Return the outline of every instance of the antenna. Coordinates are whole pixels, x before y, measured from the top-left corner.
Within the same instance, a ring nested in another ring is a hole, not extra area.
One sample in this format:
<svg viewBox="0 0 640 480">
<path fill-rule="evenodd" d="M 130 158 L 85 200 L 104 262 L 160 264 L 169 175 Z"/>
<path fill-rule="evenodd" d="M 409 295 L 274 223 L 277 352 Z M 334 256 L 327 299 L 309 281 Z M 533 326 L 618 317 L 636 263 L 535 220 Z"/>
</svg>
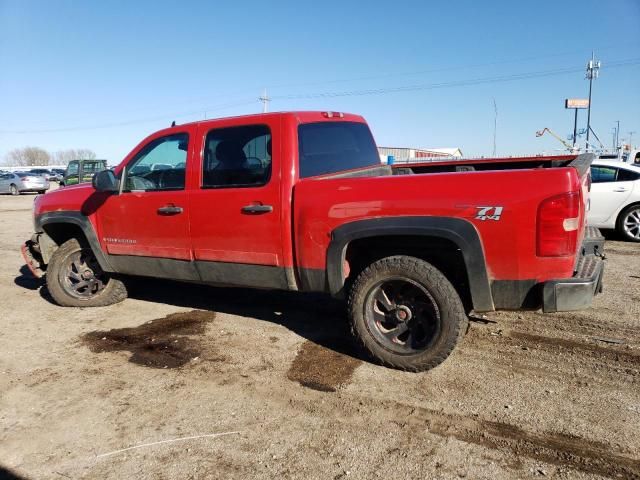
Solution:
<svg viewBox="0 0 640 480">
<path fill-rule="evenodd" d="M 267 113 L 268 111 L 268 105 L 271 100 L 271 99 L 267 94 L 267 89 L 265 88 L 263 92 L 263 95 L 259 97 L 259 102 L 260 100 L 263 104 L 263 113 Z"/>
<path fill-rule="evenodd" d="M 594 57 L 594 53 L 592 51 L 592 56 L 587 64 L 586 77 L 589 81 L 589 96 L 588 115 L 587 122 L 586 143 L 585 148 L 587 152 L 590 146 L 589 141 L 589 137 L 591 129 L 590 126 L 591 106 L 592 92 L 592 83 L 594 78 L 598 78 L 599 73 L 599 69 L 601 65 L 600 61 L 596 61 Z"/>
<path fill-rule="evenodd" d="M 498 117 L 497 105 L 494 96 L 493 101 L 495 114 L 494 119 L 494 124 L 493 145 L 493 157 L 497 156 L 496 155 L 496 144 L 497 124 L 497 115 Z"/>
</svg>

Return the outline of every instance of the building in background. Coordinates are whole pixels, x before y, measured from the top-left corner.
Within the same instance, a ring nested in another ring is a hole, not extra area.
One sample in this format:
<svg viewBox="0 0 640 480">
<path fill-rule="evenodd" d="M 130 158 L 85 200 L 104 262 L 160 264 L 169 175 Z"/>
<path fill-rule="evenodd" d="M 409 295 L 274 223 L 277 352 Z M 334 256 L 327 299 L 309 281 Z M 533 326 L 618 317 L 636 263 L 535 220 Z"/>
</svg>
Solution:
<svg viewBox="0 0 640 480">
<path fill-rule="evenodd" d="M 378 147 L 378 151 L 382 162 L 386 163 L 389 156 L 393 156 L 395 161 L 405 161 L 409 159 L 425 159 L 445 157 L 452 157 L 461 158 L 463 155 L 460 148 L 446 148 L 424 149 L 416 148 L 394 147 Z"/>
</svg>

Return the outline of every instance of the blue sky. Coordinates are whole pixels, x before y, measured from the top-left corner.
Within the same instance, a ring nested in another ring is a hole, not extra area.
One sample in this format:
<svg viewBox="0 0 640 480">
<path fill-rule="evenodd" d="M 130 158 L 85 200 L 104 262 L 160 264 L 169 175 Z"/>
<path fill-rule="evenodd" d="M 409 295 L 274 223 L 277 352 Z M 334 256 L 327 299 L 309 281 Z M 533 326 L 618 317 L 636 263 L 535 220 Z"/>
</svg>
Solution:
<svg viewBox="0 0 640 480">
<path fill-rule="evenodd" d="M 494 97 L 498 107 L 497 152 L 502 155 L 557 151 L 562 146 L 551 137 L 535 138 L 535 131 L 548 127 L 565 137 L 573 128 L 573 114 L 562 105 L 565 97 L 586 97 L 588 85 L 582 70 L 593 48 L 603 65 L 594 87 L 592 125 L 605 144 L 610 146 L 612 126 L 620 119 L 623 139 L 632 130 L 640 144 L 640 0 L 582 1 L 413 1 L 223 2 L 113 1 L 105 2 L 0 0 L 0 162 L 10 149 L 34 144 L 53 151 L 69 148 L 91 148 L 115 165 L 146 135 L 171 123 L 262 111 L 257 98 L 265 86 L 272 97 L 271 110 L 333 110 L 360 113 L 368 119 L 379 146 L 460 147 L 468 155 L 491 155 L 493 146 Z M 477 79 L 496 79 L 542 71 L 551 75 L 508 81 L 472 82 Z M 615 67 L 616 62 L 632 59 L 635 64 Z M 386 93 L 360 95 L 375 89 Z M 394 88 L 417 86 L 397 93 Z M 575 70 L 556 75 L 561 68 Z"/>
</svg>

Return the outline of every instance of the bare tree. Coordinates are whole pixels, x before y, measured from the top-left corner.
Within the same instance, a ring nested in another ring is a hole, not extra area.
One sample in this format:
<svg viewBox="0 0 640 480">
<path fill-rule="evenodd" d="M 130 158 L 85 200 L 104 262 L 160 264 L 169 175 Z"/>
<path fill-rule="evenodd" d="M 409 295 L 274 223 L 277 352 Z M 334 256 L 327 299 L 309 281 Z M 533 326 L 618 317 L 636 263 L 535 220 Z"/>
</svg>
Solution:
<svg viewBox="0 0 640 480">
<path fill-rule="evenodd" d="M 89 149 L 65 149 L 67 150 L 58 151 L 53 154 L 53 163 L 59 165 L 63 165 L 68 164 L 69 161 L 79 159 L 96 159 L 96 153 Z"/>
<path fill-rule="evenodd" d="M 15 149 L 7 153 L 6 158 L 6 162 L 11 165 L 22 166 L 44 166 L 48 165 L 51 158 L 51 155 L 44 149 L 37 147 L 24 147 L 26 148 Z"/>
</svg>

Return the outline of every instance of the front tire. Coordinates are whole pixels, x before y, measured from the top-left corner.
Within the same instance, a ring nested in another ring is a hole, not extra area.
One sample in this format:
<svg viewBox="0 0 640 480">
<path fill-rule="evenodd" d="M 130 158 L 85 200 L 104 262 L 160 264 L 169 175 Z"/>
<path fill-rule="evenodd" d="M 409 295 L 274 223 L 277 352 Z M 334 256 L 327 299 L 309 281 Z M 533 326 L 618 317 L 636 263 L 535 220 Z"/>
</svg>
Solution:
<svg viewBox="0 0 640 480">
<path fill-rule="evenodd" d="M 78 307 L 94 307 L 111 305 L 124 300 L 127 296 L 127 291 L 124 283 L 101 269 L 92 250 L 87 246 L 82 245 L 77 239 L 72 238 L 61 245 L 53 254 L 47 268 L 46 279 L 49 292 L 57 304 L 61 306 Z"/>
<path fill-rule="evenodd" d="M 411 256 L 392 256 L 376 261 L 363 270 L 356 278 L 349 297 L 349 312 L 352 333 L 362 348 L 383 365 L 410 371 L 424 371 L 434 368 L 447 358 L 467 330 L 468 320 L 460 297 L 454 287 L 440 271 L 425 261 Z"/>
<path fill-rule="evenodd" d="M 627 241 L 636 242 L 640 242 L 640 205 L 631 205 L 622 211 L 619 216 L 616 227 L 617 232 Z"/>
<path fill-rule="evenodd" d="M 15 196 L 20 195 L 20 191 L 19 190 L 15 184 L 11 184 L 10 187 L 10 191 L 11 195 Z"/>
</svg>

